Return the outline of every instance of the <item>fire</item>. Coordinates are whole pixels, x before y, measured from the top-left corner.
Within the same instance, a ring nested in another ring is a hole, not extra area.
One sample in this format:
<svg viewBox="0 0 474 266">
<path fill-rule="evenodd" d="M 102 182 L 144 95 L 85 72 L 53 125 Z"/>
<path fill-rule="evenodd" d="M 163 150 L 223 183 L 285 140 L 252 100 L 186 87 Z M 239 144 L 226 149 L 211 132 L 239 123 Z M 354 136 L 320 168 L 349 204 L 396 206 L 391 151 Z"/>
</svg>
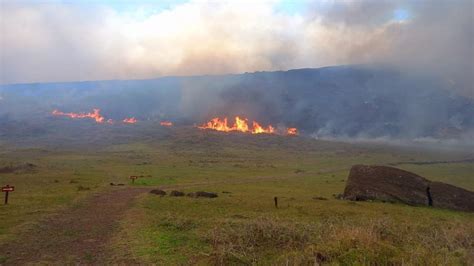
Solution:
<svg viewBox="0 0 474 266">
<path fill-rule="evenodd" d="M 261 125 L 254 121 L 253 123 L 253 127 L 252 134 L 259 134 L 263 133 L 272 134 L 275 132 L 274 126 L 273 128 L 270 124 L 267 128 L 263 128 Z"/>
<path fill-rule="evenodd" d="M 135 124 L 137 121 L 138 120 L 134 117 L 130 117 L 132 118 L 126 118 L 122 120 L 123 123 L 130 124 Z"/>
<path fill-rule="evenodd" d="M 222 118 L 216 117 L 204 124 L 197 127 L 201 129 L 209 129 L 226 132 L 234 131 L 255 134 L 267 134 L 294 135 L 298 135 L 299 133 L 297 128 L 287 128 L 286 132 L 281 128 L 277 129 L 271 125 L 265 127 L 253 120 L 250 127 L 249 119 L 235 116 L 233 125 L 229 123 L 227 117 Z M 52 111 L 52 115 L 57 116 L 65 116 L 74 119 L 80 119 L 89 118 L 94 119 L 96 123 L 103 123 L 114 124 L 113 119 L 107 119 L 100 114 L 100 109 L 94 108 L 92 112 L 86 113 L 76 113 L 70 112 L 68 113 L 60 111 L 56 109 Z M 122 120 L 123 123 L 128 124 L 134 124 L 139 121 L 134 117 L 129 117 Z M 169 121 L 161 121 L 160 126 L 172 127 L 173 123 Z"/>
<path fill-rule="evenodd" d="M 240 117 L 236 116 L 235 118 L 235 122 L 234 126 L 237 131 L 246 132 L 250 131 L 249 130 L 249 129 L 247 121 L 249 120 L 245 119 L 241 119 Z"/>
<path fill-rule="evenodd" d="M 52 114 L 56 116 L 66 116 L 75 119 L 91 118 L 95 120 L 97 124 L 98 123 L 103 123 L 105 122 L 105 118 L 100 114 L 100 109 L 93 109 L 93 112 L 85 113 L 71 113 L 73 112 L 68 113 L 62 112 L 56 109 L 54 110 L 53 110 Z M 112 123 L 112 121 L 110 119 L 106 122 L 111 123 Z"/>
<path fill-rule="evenodd" d="M 169 121 L 161 121 L 160 124 L 161 126 L 165 126 L 168 127 L 173 126 L 173 123 Z"/>
<path fill-rule="evenodd" d="M 297 128 L 287 128 L 287 135 L 298 135 L 298 131 Z"/>
<path fill-rule="evenodd" d="M 251 129 L 249 126 L 248 119 L 246 118 L 240 118 L 239 116 L 235 116 L 235 122 L 231 125 L 229 124 L 227 117 L 221 119 L 217 117 L 212 119 L 206 123 L 197 128 L 204 129 L 210 129 L 227 132 L 233 131 L 237 131 L 246 133 L 248 132 L 254 134 L 259 134 L 264 133 L 271 134 L 275 133 L 275 128 L 270 125 L 265 128 L 261 126 L 258 122 L 253 121 Z"/>
<path fill-rule="evenodd" d="M 96 108 L 94 108 L 92 112 L 86 113 L 76 113 L 70 112 L 68 113 L 60 111 L 56 109 L 52 111 L 52 115 L 57 116 L 65 116 L 74 119 L 80 119 L 89 118 L 94 119 L 96 123 L 100 123 L 101 124 L 105 123 L 110 124 L 114 124 L 114 120 L 110 119 L 106 119 L 105 117 L 100 114 L 100 109 Z M 134 124 L 138 121 L 137 120 L 135 117 L 127 118 L 126 118 L 122 120 L 123 123 L 130 124 Z"/>
</svg>

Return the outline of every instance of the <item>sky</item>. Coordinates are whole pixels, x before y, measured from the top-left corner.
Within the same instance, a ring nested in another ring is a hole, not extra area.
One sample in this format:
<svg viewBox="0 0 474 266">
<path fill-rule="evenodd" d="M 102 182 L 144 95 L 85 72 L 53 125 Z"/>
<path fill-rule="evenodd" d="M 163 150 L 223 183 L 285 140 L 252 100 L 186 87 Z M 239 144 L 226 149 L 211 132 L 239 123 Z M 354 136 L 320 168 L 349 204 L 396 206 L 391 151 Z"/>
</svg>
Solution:
<svg viewBox="0 0 474 266">
<path fill-rule="evenodd" d="M 236 73 L 351 64 L 393 64 L 409 71 L 417 71 L 439 76 L 467 91 L 472 90 L 473 62 L 473 0 L 454 0 L 450 1 L 426 0 L 365 0 L 349 1 L 327 0 L 316 1 L 304 0 L 250 0 L 244 1 L 158 0 L 62 0 L 0 0 L 0 84 L 18 83 L 149 78 L 171 75 L 191 75 Z"/>
</svg>

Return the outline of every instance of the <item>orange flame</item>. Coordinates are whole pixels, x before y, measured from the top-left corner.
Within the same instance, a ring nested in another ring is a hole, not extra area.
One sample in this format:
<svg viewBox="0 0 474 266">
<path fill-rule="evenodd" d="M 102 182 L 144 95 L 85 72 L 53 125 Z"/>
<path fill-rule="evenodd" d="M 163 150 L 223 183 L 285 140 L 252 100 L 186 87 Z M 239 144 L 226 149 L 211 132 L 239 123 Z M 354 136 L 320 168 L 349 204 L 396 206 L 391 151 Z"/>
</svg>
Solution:
<svg viewBox="0 0 474 266">
<path fill-rule="evenodd" d="M 236 116 L 235 119 L 235 123 L 233 127 L 235 130 L 243 132 L 249 132 L 249 128 L 248 123 L 247 124 L 248 119 L 241 119 L 240 117 Z"/>
<path fill-rule="evenodd" d="M 170 127 L 173 126 L 173 123 L 169 121 L 161 121 L 160 124 L 162 126 Z"/>
<path fill-rule="evenodd" d="M 66 116 L 75 119 L 91 118 L 95 120 L 97 124 L 98 123 L 103 123 L 105 122 L 105 118 L 100 114 L 100 109 L 93 109 L 93 112 L 85 113 L 75 113 L 69 112 L 71 113 L 65 113 L 56 109 L 54 110 L 53 110 L 52 114 L 56 116 Z M 106 122 L 111 123 L 114 121 L 110 120 L 110 119 Z"/>
<path fill-rule="evenodd" d="M 136 117 L 132 117 L 130 118 L 126 118 L 121 121 L 124 123 L 131 124 L 135 124 L 137 121 L 138 120 L 134 118 Z"/>
<path fill-rule="evenodd" d="M 275 133 L 275 128 L 270 125 L 266 128 L 262 127 L 258 122 L 253 121 L 251 129 L 249 126 L 247 118 L 241 118 L 236 115 L 234 125 L 229 125 L 227 117 L 221 119 L 217 117 L 212 119 L 206 123 L 197 128 L 204 129 L 211 129 L 219 131 L 229 132 L 230 131 L 249 132 L 253 134 L 259 134 L 264 133 L 271 134 Z"/>
<path fill-rule="evenodd" d="M 272 134 L 275 132 L 274 126 L 273 128 L 270 124 L 267 128 L 263 128 L 261 125 L 254 121 L 253 123 L 253 127 L 252 134 L 259 134 L 263 133 Z"/>
<path fill-rule="evenodd" d="M 290 135 L 297 135 L 299 134 L 297 128 L 287 128 L 287 134 Z"/>
</svg>

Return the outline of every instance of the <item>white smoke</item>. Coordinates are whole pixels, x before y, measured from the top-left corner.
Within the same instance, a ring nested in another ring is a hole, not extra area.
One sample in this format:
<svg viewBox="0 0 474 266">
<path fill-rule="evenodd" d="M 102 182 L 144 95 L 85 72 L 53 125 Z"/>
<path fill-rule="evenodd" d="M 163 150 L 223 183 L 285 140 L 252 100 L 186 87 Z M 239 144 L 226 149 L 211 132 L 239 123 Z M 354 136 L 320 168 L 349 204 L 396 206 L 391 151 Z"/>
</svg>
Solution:
<svg viewBox="0 0 474 266">
<path fill-rule="evenodd" d="M 473 79 L 473 2 L 468 0 L 444 1 L 373 1 L 369 0 L 353 1 L 308 1 L 305 10 L 295 14 L 282 12 L 275 8 L 279 1 L 192 1 L 175 5 L 170 8 L 146 14 L 139 8 L 121 12 L 106 6 L 90 3 L 86 5 L 67 2 L 1 1 L 0 55 L 0 83 L 146 78 L 168 75 L 216 74 L 362 63 L 387 63 L 396 64 L 412 72 L 420 72 L 441 76 L 454 88 L 474 98 Z M 401 21 L 393 17 L 394 11 L 404 9 L 410 15 Z"/>
</svg>

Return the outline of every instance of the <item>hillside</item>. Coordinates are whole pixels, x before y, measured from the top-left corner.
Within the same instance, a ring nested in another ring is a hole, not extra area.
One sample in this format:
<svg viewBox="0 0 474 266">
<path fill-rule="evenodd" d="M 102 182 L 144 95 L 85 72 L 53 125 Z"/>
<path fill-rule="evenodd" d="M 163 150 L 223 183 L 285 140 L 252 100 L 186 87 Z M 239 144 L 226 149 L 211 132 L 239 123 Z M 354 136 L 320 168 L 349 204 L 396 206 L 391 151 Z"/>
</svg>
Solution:
<svg viewBox="0 0 474 266">
<path fill-rule="evenodd" d="M 99 81 L 82 82 L 0 85 L 0 135 L 23 134 L 42 134 L 61 119 L 52 119 L 51 110 L 56 109 L 67 112 L 88 112 L 97 107 L 108 118 L 136 117 L 140 121 L 150 121 L 171 120 L 177 124 L 190 126 L 202 123 L 214 117 L 239 115 L 277 126 L 296 127 L 306 135 L 322 137 L 369 138 L 379 137 L 398 139 L 456 139 L 472 144 L 474 128 L 474 100 L 454 93 L 448 82 L 432 77 L 421 77 L 384 66 L 339 66 L 316 69 L 301 69 L 285 71 L 248 73 L 235 75 L 179 77 L 167 77 L 150 80 Z"/>
</svg>

